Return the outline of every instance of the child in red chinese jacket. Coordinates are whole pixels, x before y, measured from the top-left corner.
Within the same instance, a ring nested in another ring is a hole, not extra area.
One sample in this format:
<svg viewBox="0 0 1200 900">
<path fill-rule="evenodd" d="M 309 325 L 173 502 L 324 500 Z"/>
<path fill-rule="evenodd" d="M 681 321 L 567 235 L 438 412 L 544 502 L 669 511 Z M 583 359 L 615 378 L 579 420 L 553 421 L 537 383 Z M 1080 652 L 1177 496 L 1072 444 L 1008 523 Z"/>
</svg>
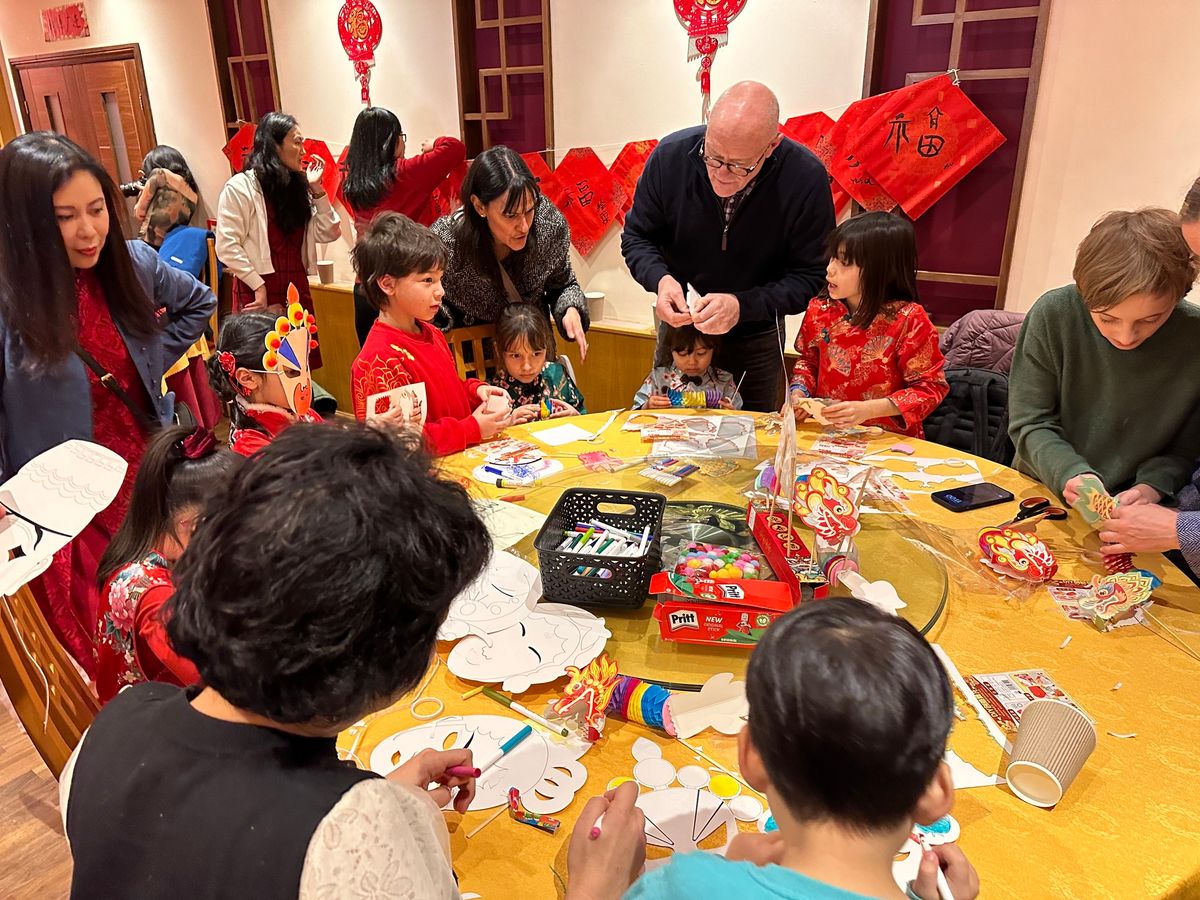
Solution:
<svg viewBox="0 0 1200 900">
<path fill-rule="evenodd" d="M 828 242 L 827 288 L 809 305 L 794 347 L 799 354 L 789 393 L 798 422 L 808 414 L 794 405 L 802 396 L 834 399 L 822 412 L 833 426 L 873 425 L 918 438 L 923 436 L 922 422 L 949 393 L 936 330 L 918 300 L 916 284 L 917 256 L 914 228 L 907 219 L 890 213 L 874 212 L 851 218 L 836 228 Z"/>
<path fill-rule="evenodd" d="M 377 215 L 368 231 L 360 236 L 352 255 L 355 269 L 368 301 L 379 314 L 350 370 L 355 416 L 365 420 L 370 396 L 405 385 L 424 383 L 426 395 L 425 437 L 431 452 L 438 456 L 453 453 L 493 436 L 509 423 L 510 405 L 506 391 L 475 379 L 460 379 L 447 340 L 437 328 L 429 324 L 439 310 L 444 292 L 441 281 L 447 258 L 446 247 L 434 233 L 396 212 Z"/>
<path fill-rule="evenodd" d="M 310 336 L 311 318 L 298 303 L 291 303 L 287 318 L 304 316 L 295 329 L 280 335 L 281 317 L 266 312 L 248 312 L 230 316 L 224 320 L 219 333 L 217 351 L 206 362 L 210 386 L 229 410 L 231 424 L 229 438 L 231 449 L 242 456 L 248 456 L 268 445 L 279 432 L 298 421 L 321 422 L 323 418 L 311 407 L 312 386 L 308 357 L 309 344 L 314 342 Z"/>
<path fill-rule="evenodd" d="M 125 686 L 149 680 L 187 686 L 200 680 L 194 665 L 171 649 L 162 615 L 163 605 L 174 592 L 171 568 L 184 551 L 200 517 L 204 499 L 220 487 L 241 458 L 218 447 L 210 430 L 176 426 L 160 431 L 148 445 L 134 483 L 129 510 L 99 563 L 100 609 L 96 625 L 97 691 L 100 701 L 105 704 Z"/>
</svg>

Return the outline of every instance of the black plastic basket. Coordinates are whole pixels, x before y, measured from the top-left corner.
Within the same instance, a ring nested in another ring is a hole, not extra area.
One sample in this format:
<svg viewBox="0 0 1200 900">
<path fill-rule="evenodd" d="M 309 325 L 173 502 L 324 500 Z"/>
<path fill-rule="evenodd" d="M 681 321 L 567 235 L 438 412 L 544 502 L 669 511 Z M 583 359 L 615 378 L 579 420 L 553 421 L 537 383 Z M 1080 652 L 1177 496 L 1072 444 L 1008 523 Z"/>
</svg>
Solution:
<svg viewBox="0 0 1200 900">
<path fill-rule="evenodd" d="M 647 600 L 650 577 L 660 569 L 661 553 L 660 533 L 666 498 L 660 494 L 647 492 L 572 488 L 563 493 L 535 540 L 545 600 L 579 606 L 595 606 L 637 609 Z M 632 533 L 642 533 L 648 525 L 652 539 L 644 555 L 637 557 L 617 557 L 559 551 L 565 532 L 593 518 Z M 581 569 L 606 569 L 612 573 L 608 579 L 595 574 L 576 574 Z M 632 508 L 631 512 L 601 511 L 601 505 Z"/>
</svg>

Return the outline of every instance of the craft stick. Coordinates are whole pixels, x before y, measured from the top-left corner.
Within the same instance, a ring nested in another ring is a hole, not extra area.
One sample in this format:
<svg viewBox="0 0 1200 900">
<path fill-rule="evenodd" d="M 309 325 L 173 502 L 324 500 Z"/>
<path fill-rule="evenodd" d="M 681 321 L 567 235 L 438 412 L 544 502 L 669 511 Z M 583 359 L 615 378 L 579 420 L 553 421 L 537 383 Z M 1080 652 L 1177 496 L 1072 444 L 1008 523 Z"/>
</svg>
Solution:
<svg viewBox="0 0 1200 900">
<path fill-rule="evenodd" d="M 697 747 L 680 738 L 676 738 L 677 742 L 697 755 L 709 762 L 716 767 L 722 772 L 733 778 L 748 791 L 768 802 L 766 795 L 756 790 L 749 785 L 737 774 L 731 771 L 719 762 Z"/>
<path fill-rule="evenodd" d="M 502 694 L 488 687 L 482 687 L 482 693 L 491 699 L 521 714 L 530 720 L 553 732 L 565 737 L 569 736 L 569 729 L 560 724 L 556 725 L 529 709 L 512 698 Z"/>
<path fill-rule="evenodd" d="M 502 815 L 508 811 L 508 807 L 506 803 L 500 807 L 494 814 L 466 834 L 467 839 L 473 838 L 478 833 Z"/>
</svg>

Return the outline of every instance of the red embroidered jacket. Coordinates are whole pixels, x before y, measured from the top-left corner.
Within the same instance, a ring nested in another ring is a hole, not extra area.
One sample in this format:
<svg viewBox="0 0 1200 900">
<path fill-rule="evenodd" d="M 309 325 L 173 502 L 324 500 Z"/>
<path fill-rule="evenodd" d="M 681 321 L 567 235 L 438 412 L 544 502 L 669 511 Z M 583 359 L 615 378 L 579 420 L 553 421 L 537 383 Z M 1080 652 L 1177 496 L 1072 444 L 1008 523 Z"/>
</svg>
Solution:
<svg viewBox="0 0 1200 900">
<path fill-rule="evenodd" d="M 914 302 L 890 303 L 866 328 L 850 325 L 848 309 L 841 301 L 816 298 L 809 305 L 794 347 L 800 356 L 793 371 L 792 384 L 802 384 L 809 396 L 854 401 L 890 398 L 900 410 L 900 418 L 891 417 L 865 422 L 918 438 L 923 437 L 922 420 L 938 406 L 949 390 L 944 373 L 944 359 L 938 345 L 938 334 L 923 308 Z"/>
</svg>

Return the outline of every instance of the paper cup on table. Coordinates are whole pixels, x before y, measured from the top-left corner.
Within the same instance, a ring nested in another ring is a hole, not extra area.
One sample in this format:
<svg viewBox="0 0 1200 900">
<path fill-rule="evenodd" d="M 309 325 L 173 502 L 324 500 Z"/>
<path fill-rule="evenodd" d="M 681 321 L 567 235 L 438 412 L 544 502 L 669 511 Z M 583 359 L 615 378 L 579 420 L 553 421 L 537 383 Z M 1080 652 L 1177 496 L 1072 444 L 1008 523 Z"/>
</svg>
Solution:
<svg viewBox="0 0 1200 900">
<path fill-rule="evenodd" d="M 588 302 L 589 308 L 589 314 L 592 319 L 603 319 L 604 303 L 606 295 L 604 291 L 587 291 L 584 296 Z"/>
<path fill-rule="evenodd" d="M 1021 799 L 1033 805 L 1048 808 L 1057 804 L 1071 784 L 1096 746 L 1097 737 L 1094 724 L 1078 708 L 1058 700 L 1042 699 L 1031 702 L 1022 712 L 1010 756 L 1006 777 L 1010 789 Z"/>
<path fill-rule="evenodd" d="M 319 260 L 317 264 L 319 280 L 321 284 L 332 284 L 334 281 L 334 263 L 330 260 Z"/>
</svg>

